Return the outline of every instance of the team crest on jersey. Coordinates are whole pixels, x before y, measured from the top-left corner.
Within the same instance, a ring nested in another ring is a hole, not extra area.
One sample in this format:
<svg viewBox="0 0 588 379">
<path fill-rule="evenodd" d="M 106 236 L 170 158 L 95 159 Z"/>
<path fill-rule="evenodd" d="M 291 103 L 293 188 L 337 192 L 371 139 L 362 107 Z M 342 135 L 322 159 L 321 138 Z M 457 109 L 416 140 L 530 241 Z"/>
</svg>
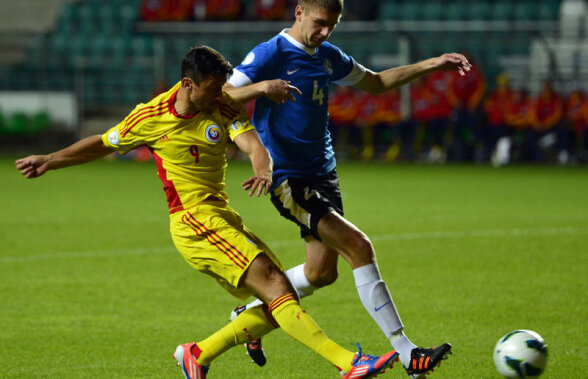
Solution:
<svg viewBox="0 0 588 379">
<path fill-rule="evenodd" d="M 242 62 L 242 65 L 247 65 L 253 62 L 255 58 L 255 54 L 253 52 L 249 52 L 251 53 L 248 53 Z"/>
<path fill-rule="evenodd" d="M 205 136 L 208 141 L 212 143 L 217 143 L 221 140 L 222 136 L 223 135 L 222 130 L 218 125 L 212 124 L 207 127 L 205 132 Z"/>
<path fill-rule="evenodd" d="M 241 120 L 237 119 L 231 124 L 231 128 L 235 131 L 239 130 L 239 129 L 243 128 L 243 127 L 245 123 Z"/>
<path fill-rule="evenodd" d="M 329 59 L 325 59 L 324 63 L 324 67 L 328 74 L 331 75 L 332 75 L 333 71 L 332 63 Z"/>
</svg>

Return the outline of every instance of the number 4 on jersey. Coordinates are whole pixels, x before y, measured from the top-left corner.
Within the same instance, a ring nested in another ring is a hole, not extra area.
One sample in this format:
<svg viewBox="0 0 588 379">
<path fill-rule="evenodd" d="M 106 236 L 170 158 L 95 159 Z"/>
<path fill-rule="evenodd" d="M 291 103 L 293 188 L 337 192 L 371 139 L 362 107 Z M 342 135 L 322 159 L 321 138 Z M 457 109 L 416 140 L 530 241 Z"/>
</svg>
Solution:
<svg viewBox="0 0 588 379">
<path fill-rule="evenodd" d="M 319 101 L 319 105 L 323 105 L 324 93 L 323 88 L 321 88 L 319 89 L 317 80 L 314 81 L 313 95 L 312 100 L 317 100 Z"/>
</svg>

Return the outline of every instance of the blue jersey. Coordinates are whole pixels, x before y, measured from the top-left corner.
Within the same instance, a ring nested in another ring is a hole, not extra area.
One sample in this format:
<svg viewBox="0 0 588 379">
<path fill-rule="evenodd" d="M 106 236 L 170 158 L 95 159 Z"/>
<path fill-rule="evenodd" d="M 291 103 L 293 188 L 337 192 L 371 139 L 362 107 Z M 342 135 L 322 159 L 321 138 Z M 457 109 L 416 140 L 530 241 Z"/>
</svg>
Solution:
<svg viewBox="0 0 588 379">
<path fill-rule="evenodd" d="M 252 121 L 274 160 L 274 187 L 288 177 L 303 177 L 324 175 L 335 169 L 336 163 L 328 127 L 328 91 L 331 83 L 343 84 L 354 84 L 360 80 L 365 72 L 364 68 L 335 46 L 325 42 L 315 49 L 308 48 L 297 41 L 284 30 L 270 40 L 256 46 L 236 68 L 228 83 L 237 87 L 265 80 L 282 79 L 290 82 L 301 91 L 302 95 L 295 95 L 296 102 L 289 101 L 284 104 L 278 104 L 265 97 L 261 97 L 256 100 Z"/>
</svg>

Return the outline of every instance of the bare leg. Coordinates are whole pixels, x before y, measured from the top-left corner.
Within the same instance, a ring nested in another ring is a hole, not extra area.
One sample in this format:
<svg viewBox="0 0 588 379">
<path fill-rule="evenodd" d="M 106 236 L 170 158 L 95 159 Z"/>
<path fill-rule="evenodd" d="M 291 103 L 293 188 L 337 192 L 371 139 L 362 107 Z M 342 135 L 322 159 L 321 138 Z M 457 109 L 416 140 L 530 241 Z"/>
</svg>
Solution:
<svg viewBox="0 0 588 379">
<path fill-rule="evenodd" d="M 316 287 L 323 287 L 331 284 L 335 282 L 338 276 L 338 266 L 337 266 L 339 254 L 334 250 L 330 248 L 320 241 L 311 236 L 307 236 L 305 239 L 306 251 L 306 261 L 304 267 L 304 273 L 309 282 Z"/>
<path fill-rule="evenodd" d="M 386 284 L 382 279 L 376 261 L 376 255 L 372 243 L 365 234 L 339 214 L 330 211 L 318 222 L 318 231 L 325 245 L 336 251 L 345 258 L 352 268 L 359 296 L 365 308 L 384 333 L 394 347 L 400 354 L 400 359 L 406 367 L 410 361 L 412 349 L 416 347 L 403 333 L 404 327 Z"/>
<path fill-rule="evenodd" d="M 284 273 L 278 269 L 272 261 L 266 255 L 259 255 L 252 263 L 244 276 L 243 285 L 252 290 L 260 300 L 269 305 L 274 300 L 288 293 L 296 293 Z"/>
</svg>

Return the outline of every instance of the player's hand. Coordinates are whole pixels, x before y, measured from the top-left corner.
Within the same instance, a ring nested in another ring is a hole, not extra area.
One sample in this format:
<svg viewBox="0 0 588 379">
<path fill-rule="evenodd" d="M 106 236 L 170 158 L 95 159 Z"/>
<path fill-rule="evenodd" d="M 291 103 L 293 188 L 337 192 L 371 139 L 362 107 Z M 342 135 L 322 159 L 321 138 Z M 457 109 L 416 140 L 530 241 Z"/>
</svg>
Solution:
<svg viewBox="0 0 588 379">
<path fill-rule="evenodd" d="M 447 53 L 449 54 L 444 54 L 436 58 L 436 65 L 439 69 L 443 70 L 456 71 L 462 76 L 471 70 L 472 66 L 465 56 L 461 54 L 455 53 Z"/>
<path fill-rule="evenodd" d="M 266 81 L 264 91 L 266 97 L 279 104 L 287 103 L 285 102 L 289 101 L 296 102 L 295 95 L 301 95 L 302 93 L 298 88 L 290 84 L 290 81 L 287 81 L 280 79 Z"/>
<path fill-rule="evenodd" d="M 250 190 L 249 191 L 248 195 L 251 196 L 255 193 L 258 198 L 262 194 L 267 195 L 272 184 L 272 171 L 268 171 L 258 176 L 253 176 L 248 179 L 242 183 L 242 187 L 246 190 Z"/>
<path fill-rule="evenodd" d="M 28 178 L 35 178 L 40 176 L 44 174 L 49 169 L 48 158 L 46 155 L 36 156 L 38 155 L 33 155 L 25 158 L 19 159 L 15 161 L 16 169 L 20 170 L 21 174 Z"/>
</svg>

